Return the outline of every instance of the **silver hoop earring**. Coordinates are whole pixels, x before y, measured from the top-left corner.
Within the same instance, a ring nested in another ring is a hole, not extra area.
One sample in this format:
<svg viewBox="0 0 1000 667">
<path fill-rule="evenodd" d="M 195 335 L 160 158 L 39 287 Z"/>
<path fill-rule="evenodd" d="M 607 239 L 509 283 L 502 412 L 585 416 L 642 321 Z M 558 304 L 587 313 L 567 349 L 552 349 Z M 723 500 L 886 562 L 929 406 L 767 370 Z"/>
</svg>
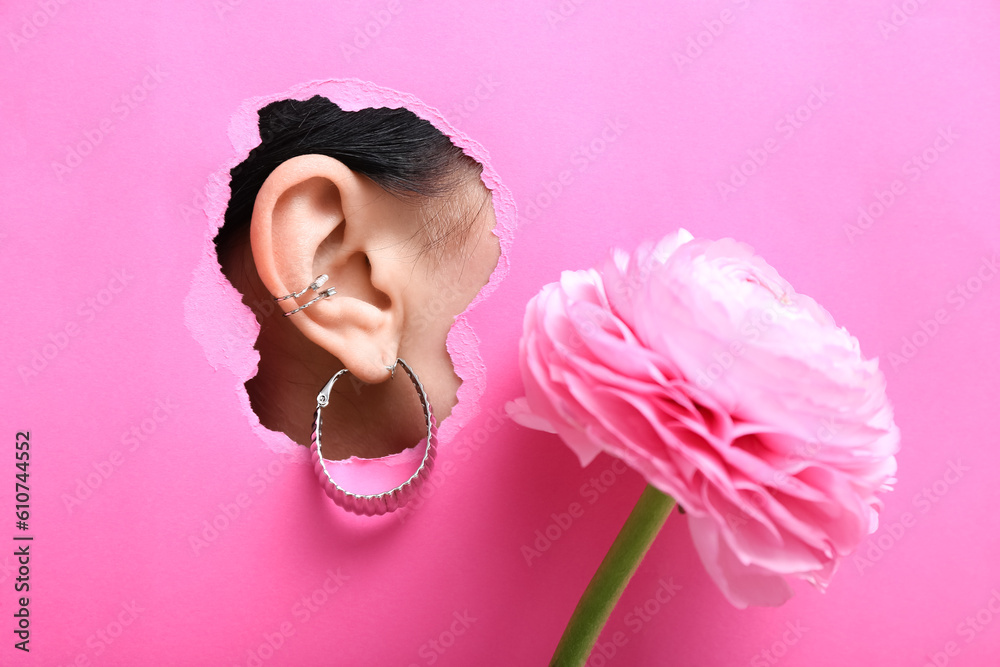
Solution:
<svg viewBox="0 0 1000 667">
<path fill-rule="evenodd" d="M 349 372 L 346 368 L 339 371 L 330 378 L 317 397 L 317 405 L 313 423 L 311 449 L 314 469 L 327 495 L 340 507 L 359 515 L 380 515 L 400 509 L 416 494 L 424 480 L 429 476 L 436 454 L 436 424 L 427 395 L 417 376 L 405 361 L 399 358 L 391 368 L 391 373 L 398 364 L 404 369 L 418 393 L 426 421 L 426 450 L 418 468 L 409 479 L 387 492 L 371 495 L 360 495 L 344 490 L 331 477 L 322 454 L 321 434 L 322 426 L 322 409 L 328 405 L 331 391 L 336 381 Z"/>
</svg>

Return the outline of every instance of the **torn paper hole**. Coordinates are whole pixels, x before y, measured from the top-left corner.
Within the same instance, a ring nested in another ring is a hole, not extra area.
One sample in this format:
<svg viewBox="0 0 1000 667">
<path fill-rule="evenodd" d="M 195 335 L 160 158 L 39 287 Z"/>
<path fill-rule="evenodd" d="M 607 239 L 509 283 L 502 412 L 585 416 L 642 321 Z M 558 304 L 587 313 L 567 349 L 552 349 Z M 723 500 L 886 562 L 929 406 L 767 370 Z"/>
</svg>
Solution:
<svg viewBox="0 0 1000 667">
<path fill-rule="evenodd" d="M 439 331 L 446 336 L 447 354 L 458 381 L 450 401 L 444 382 L 436 381 L 430 371 L 426 383 L 429 395 L 437 385 L 446 405 L 439 413 L 451 412 L 439 425 L 439 449 L 446 450 L 450 439 L 479 412 L 478 402 L 485 388 L 486 371 L 479 353 L 479 340 L 468 321 L 467 313 L 492 293 L 508 271 L 508 256 L 516 217 L 512 196 L 493 170 L 486 149 L 453 127 L 438 111 L 409 95 L 352 78 L 305 83 L 280 94 L 246 100 L 230 121 L 229 136 L 235 149 L 232 159 L 211 176 L 206 187 L 206 228 L 202 258 L 194 273 L 191 289 L 185 303 L 185 324 L 202 346 L 212 367 L 232 371 L 238 403 L 263 444 L 274 452 L 293 454 L 305 464 L 308 452 L 280 428 L 266 428 L 251 404 L 246 386 L 267 363 L 268 349 L 254 349 L 262 330 L 246 299 L 224 275 L 213 240 L 223 224 L 230 197 L 230 170 L 248 158 L 252 149 L 261 144 L 257 110 L 277 100 L 309 100 L 319 94 L 347 112 L 381 108 L 406 109 L 433 125 L 467 156 L 481 165 L 481 184 L 491 193 L 491 237 L 498 247 L 494 267 L 483 274 L 488 277 L 480 289 L 473 290 L 468 308 L 454 314 L 454 324 L 441 328 L 438 317 L 453 319 L 446 306 L 462 300 L 463 293 L 446 295 L 442 289 L 436 307 L 433 302 L 418 312 L 411 308 L 406 317 L 407 327 L 400 339 L 413 349 L 422 347 L 414 344 Z M 406 470 L 419 464 L 420 454 L 410 447 L 389 455 L 370 458 L 346 457 L 330 469 L 343 472 L 347 483 L 369 493 L 394 487 Z M 387 302 L 375 293 L 356 295 L 374 308 L 385 308 Z M 448 257 L 426 257 L 446 265 Z M 391 301 L 391 285 L 381 292 Z M 301 409 L 310 414 L 314 407 L 314 403 Z M 303 284 L 289 289 L 297 292 Z M 422 370 L 409 360 L 419 374 Z M 347 288 L 338 288 L 338 296 Z"/>
</svg>

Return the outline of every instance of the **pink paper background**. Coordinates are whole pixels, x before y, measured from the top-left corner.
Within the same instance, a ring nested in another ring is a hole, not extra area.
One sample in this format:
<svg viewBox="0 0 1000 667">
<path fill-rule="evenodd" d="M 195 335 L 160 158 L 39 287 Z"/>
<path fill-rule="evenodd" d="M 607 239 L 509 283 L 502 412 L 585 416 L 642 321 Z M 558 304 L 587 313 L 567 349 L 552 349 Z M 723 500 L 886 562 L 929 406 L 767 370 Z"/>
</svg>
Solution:
<svg viewBox="0 0 1000 667">
<path fill-rule="evenodd" d="M 766 665 L 996 665 L 1000 655 L 1000 542 L 996 398 L 1000 384 L 1000 281 L 991 266 L 1000 248 L 1000 42 L 1000 7 L 991 2 L 848 1 L 833 8 L 748 1 L 604 4 L 574 1 L 506 4 L 380 2 L 267 4 L 253 0 L 148 5 L 16 0 L 0 7 L 1 265 L 8 302 L 0 322 L 4 356 L 0 422 L 7 482 L 0 483 L 0 631 L 0 664 L 255 665 L 362 665 L 545 665 L 576 600 L 643 486 L 635 473 L 616 474 L 603 456 L 584 471 L 561 442 L 510 424 L 502 406 L 522 393 L 515 358 L 524 304 L 562 269 L 588 267 L 613 243 L 628 247 L 683 225 L 699 236 L 732 236 L 751 244 L 801 291 L 816 298 L 884 364 L 903 437 L 897 491 L 887 496 L 883 524 L 822 595 L 803 584 L 784 608 L 737 611 L 712 586 L 694 552 L 682 517 L 671 518 L 612 617 L 601 641 L 607 654 L 589 664 Z M 303 456 L 249 422 L 238 387 L 253 364 L 235 343 L 229 357 L 212 358 L 191 330 L 189 295 L 201 263 L 220 171 L 237 159 L 229 122 L 248 100 L 281 94 L 306 81 L 348 78 L 370 81 L 440 111 L 436 122 L 477 152 L 512 197 L 498 197 L 498 216 L 517 230 L 506 255 L 511 272 L 453 334 L 465 342 L 468 396 L 442 441 L 434 492 L 412 512 L 373 520 L 349 516 L 325 498 Z M 31 430 L 31 653 L 14 651 L 14 438 Z M 547 530 L 560 536 L 529 565 L 521 551 Z M 858 211 L 893 199 L 866 229 L 857 226 Z M 575 502 L 583 512 L 564 530 L 566 516 Z"/>
</svg>

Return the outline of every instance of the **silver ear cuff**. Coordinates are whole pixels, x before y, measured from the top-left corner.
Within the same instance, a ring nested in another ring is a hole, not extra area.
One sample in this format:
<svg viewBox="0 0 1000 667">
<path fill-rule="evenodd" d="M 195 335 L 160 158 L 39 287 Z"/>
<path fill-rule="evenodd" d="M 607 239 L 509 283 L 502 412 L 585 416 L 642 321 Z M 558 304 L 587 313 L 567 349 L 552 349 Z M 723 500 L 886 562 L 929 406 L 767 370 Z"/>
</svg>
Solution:
<svg viewBox="0 0 1000 667">
<path fill-rule="evenodd" d="M 319 292 L 319 288 L 328 281 L 328 275 L 322 274 L 315 279 L 312 283 L 302 290 L 280 297 L 275 297 L 274 301 L 279 302 L 289 299 L 296 299 L 311 290 L 317 292 L 317 296 L 306 303 L 282 314 L 287 317 L 300 311 L 318 301 L 327 298 L 336 294 L 336 290 L 332 287 Z"/>
<path fill-rule="evenodd" d="M 288 312 L 284 313 L 284 316 L 287 317 L 300 311 L 316 302 L 334 295 L 337 293 L 335 288 L 329 288 L 318 293 L 320 294 L 308 302 Z"/>
<path fill-rule="evenodd" d="M 315 279 L 312 283 L 302 290 L 280 297 L 275 297 L 274 300 L 278 302 L 290 299 L 297 299 L 309 290 L 316 291 L 324 284 L 328 281 L 328 274 L 322 274 Z"/>
</svg>

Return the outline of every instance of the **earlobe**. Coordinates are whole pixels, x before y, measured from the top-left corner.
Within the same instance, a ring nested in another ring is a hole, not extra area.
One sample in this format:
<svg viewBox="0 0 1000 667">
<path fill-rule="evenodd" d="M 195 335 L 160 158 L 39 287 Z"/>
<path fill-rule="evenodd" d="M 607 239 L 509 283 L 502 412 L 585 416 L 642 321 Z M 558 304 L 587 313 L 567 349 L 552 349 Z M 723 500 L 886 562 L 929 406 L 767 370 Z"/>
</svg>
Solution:
<svg viewBox="0 0 1000 667">
<path fill-rule="evenodd" d="M 289 322 L 311 341 L 329 352 L 362 381 L 373 383 L 386 379 L 396 358 L 401 337 L 403 281 L 385 252 L 394 234 L 392 219 L 380 206 L 380 188 L 336 159 L 320 155 L 303 155 L 284 162 L 269 175 L 256 198 L 249 237 L 254 263 L 264 286 L 280 304 L 284 321 Z M 316 280 L 325 274 L 326 281 Z"/>
</svg>

